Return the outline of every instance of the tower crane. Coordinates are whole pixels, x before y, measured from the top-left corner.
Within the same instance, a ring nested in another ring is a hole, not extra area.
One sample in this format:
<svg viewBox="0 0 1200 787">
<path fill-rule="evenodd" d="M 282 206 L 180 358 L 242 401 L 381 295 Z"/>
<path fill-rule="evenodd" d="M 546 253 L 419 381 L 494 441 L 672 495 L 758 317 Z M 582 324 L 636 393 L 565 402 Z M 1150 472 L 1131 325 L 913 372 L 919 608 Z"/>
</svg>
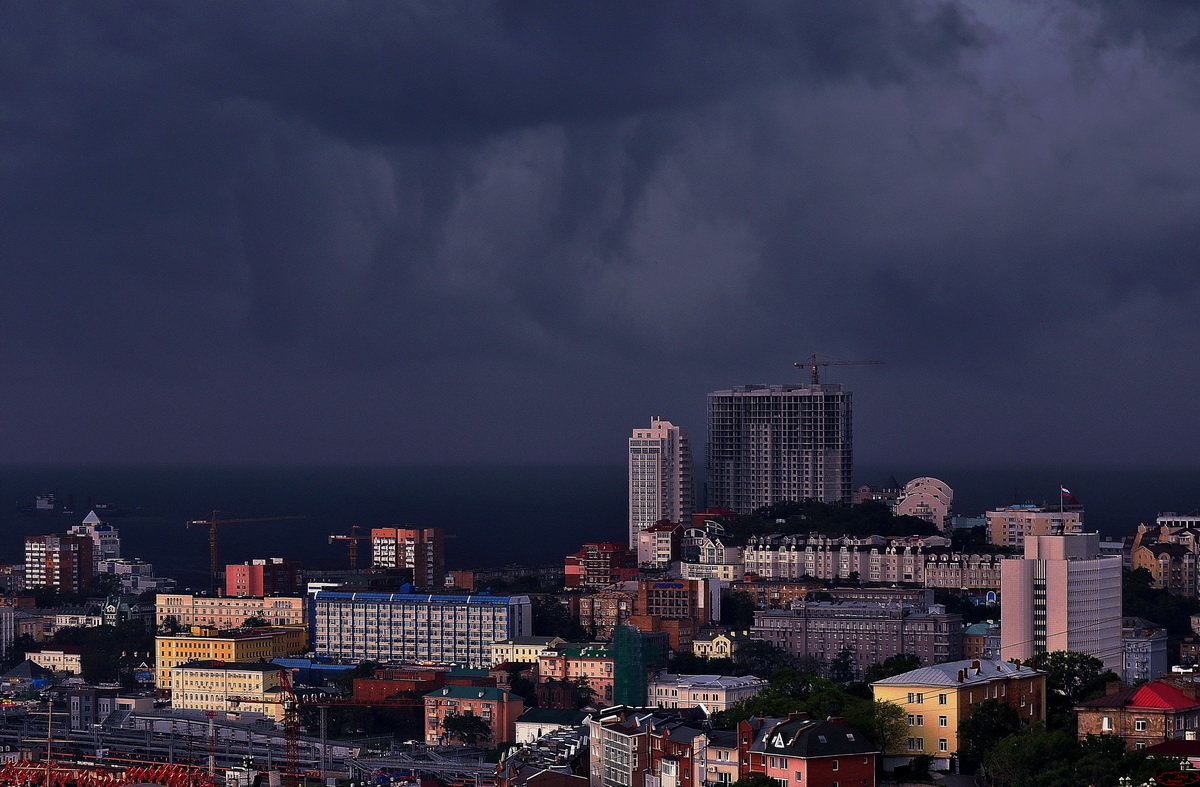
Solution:
<svg viewBox="0 0 1200 787">
<path fill-rule="evenodd" d="M 358 549 L 358 541 L 371 539 L 369 535 L 359 535 L 360 526 L 355 525 L 351 526 L 349 534 L 333 534 L 329 535 L 329 543 L 332 544 L 336 541 L 347 541 L 349 559 L 349 568 L 356 571 L 359 548 Z"/>
<path fill-rule="evenodd" d="M 878 360 L 856 361 L 833 361 L 829 360 L 823 361 L 818 360 L 817 355 L 813 354 L 808 360 L 794 363 L 793 365 L 798 368 L 811 370 L 811 385 L 819 385 L 819 367 L 850 365 L 879 365 L 885 362 Z"/>
<path fill-rule="evenodd" d="M 219 526 L 228 524 L 305 519 L 305 516 L 286 516 L 220 519 L 220 511 L 214 509 L 209 520 L 193 520 L 186 523 L 186 527 L 190 529 L 195 526 L 208 526 L 209 555 L 210 559 L 210 573 L 213 591 L 217 591 L 218 565 L 218 530 Z"/>
</svg>

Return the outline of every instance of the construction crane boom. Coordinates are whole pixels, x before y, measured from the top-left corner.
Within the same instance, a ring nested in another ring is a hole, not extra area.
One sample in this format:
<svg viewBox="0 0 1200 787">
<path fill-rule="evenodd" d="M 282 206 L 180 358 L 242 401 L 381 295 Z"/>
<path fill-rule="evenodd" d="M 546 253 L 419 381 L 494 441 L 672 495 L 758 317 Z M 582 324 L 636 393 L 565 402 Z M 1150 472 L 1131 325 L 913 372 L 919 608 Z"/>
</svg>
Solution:
<svg viewBox="0 0 1200 787">
<path fill-rule="evenodd" d="M 360 526 L 355 525 L 351 526 L 349 534 L 333 534 L 329 535 L 329 543 L 332 544 L 339 540 L 347 542 L 349 558 L 349 566 L 351 570 L 356 570 L 358 554 L 358 542 L 369 539 L 370 535 L 359 535 Z"/>
<path fill-rule="evenodd" d="M 856 361 L 819 361 L 817 355 L 813 354 L 807 361 L 795 362 L 793 365 L 798 368 L 805 369 L 809 369 L 811 373 L 811 385 L 819 385 L 819 367 L 851 365 L 879 365 L 884 363 L 884 361 L 878 360 Z"/>
<path fill-rule="evenodd" d="M 209 520 L 192 520 L 186 523 L 186 527 L 190 529 L 195 526 L 208 526 L 208 533 L 210 564 L 210 574 L 213 592 L 218 589 L 218 527 L 227 524 L 292 520 L 305 519 L 303 515 L 289 516 L 259 517 L 243 518 L 219 518 L 221 511 L 213 510 Z"/>
</svg>

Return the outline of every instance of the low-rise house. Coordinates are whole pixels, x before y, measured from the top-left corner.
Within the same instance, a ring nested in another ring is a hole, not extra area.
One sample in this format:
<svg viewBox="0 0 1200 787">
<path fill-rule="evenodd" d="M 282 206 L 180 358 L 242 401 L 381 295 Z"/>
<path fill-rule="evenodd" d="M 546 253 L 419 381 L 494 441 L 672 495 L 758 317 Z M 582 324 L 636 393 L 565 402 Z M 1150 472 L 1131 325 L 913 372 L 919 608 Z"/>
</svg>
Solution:
<svg viewBox="0 0 1200 787">
<path fill-rule="evenodd" d="M 987 700 L 996 699 L 1009 705 L 1027 722 L 1044 721 L 1046 709 L 1046 676 L 1044 672 L 1022 665 L 998 660 L 971 659 L 927 666 L 871 683 L 874 700 L 894 703 L 903 710 L 909 730 L 903 754 L 909 756 L 927 755 L 934 758 L 934 770 L 946 770 L 949 766 L 949 761 L 960 749 L 959 724 L 971 715 L 976 707 Z"/>
<path fill-rule="evenodd" d="M 1124 687 L 1114 684 L 1105 696 L 1082 702 L 1075 706 L 1078 737 L 1082 740 L 1090 734 L 1114 734 L 1124 739 L 1129 750 L 1144 749 L 1159 743 L 1195 736 L 1200 728 L 1200 692 L 1196 683 L 1189 681 L 1153 681 L 1138 687 Z"/>
<path fill-rule="evenodd" d="M 528 663 L 535 663 L 539 655 L 542 651 L 556 647 L 566 641 L 559 637 L 531 636 L 523 636 L 498 641 L 491 643 L 491 663 L 495 665 L 507 662 Z"/>
<path fill-rule="evenodd" d="M 718 631 L 704 633 L 692 641 L 692 653 L 700 658 L 715 659 L 725 659 L 732 658 L 740 645 L 749 640 L 749 633 L 734 631 Z"/>
<path fill-rule="evenodd" d="M 495 688 L 449 685 L 424 695 L 426 744 L 441 745 L 460 742 L 445 727 L 446 718 L 452 716 L 474 716 L 483 720 L 488 727 L 489 733 L 475 742 L 479 745 L 493 747 L 515 739 L 515 722 L 525 710 L 524 697 Z"/>
<path fill-rule="evenodd" d="M 769 681 L 753 676 L 736 677 L 716 675 L 695 675 L 673 674 L 663 672 L 657 675 L 649 681 L 647 689 L 648 702 L 653 706 L 670 709 L 700 707 L 709 713 L 726 710 L 731 706 L 760 692 L 769 686 Z"/>
<path fill-rule="evenodd" d="M 749 747 L 749 772 L 762 774 L 788 785 L 821 785 L 825 787 L 836 787 L 865 785 L 871 787 L 875 784 L 876 760 L 881 750 L 860 732 L 845 725 L 840 719 L 834 718 L 824 721 L 795 716 L 788 719 L 760 725 Z M 748 738 L 753 726 L 744 721 L 739 729 L 739 736 Z"/>
<path fill-rule="evenodd" d="M 557 730 L 577 728 L 583 724 L 589 714 L 580 710 L 540 708 L 529 708 L 515 721 L 513 742 L 520 745 L 532 743 Z"/>
<path fill-rule="evenodd" d="M 30 651 L 26 654 L 28 659 L 38 665 L 56 672 L 75 674 L 82 674 L 82 661 L 83 649 L 78 647 L 63 646 L 55 648 L 42 648 L 38 650 Z"/>
</svg>

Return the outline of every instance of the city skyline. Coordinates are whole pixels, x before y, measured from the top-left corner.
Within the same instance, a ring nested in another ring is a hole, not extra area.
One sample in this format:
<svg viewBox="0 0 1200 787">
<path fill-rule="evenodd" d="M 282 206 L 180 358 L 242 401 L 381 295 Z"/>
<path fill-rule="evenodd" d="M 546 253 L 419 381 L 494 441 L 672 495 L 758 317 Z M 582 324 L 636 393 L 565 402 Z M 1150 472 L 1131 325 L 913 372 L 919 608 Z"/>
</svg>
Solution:
<svg viewBox="0 0 1200 787">
<path fill-rule="evenodd" d="M 152 14 L 119 6 L 55 8 L 52 4 L 6 3 L 0 17 L 12 45 L 1 142 L 6 150 L 0 218 L 5 385 L 0 462 L 507 463 L 622 461 L 622 435 L 652 412 L 699 431 L 706 392 L 736 385 L 799 382 L 789 364 L 808 355 L 887 361 L 826 376 L 856 392 L 859 463 L 993 462 L 1195 464 L 1185 443 L 1162 438 L 1200 430 L 1189 351 L 1198 343 L 1194 215 L 1200 160 L 1193 152 L 1195 51 L 1173 32 L 1195 29 L 1200 11 L 1188 4 L 974 3 L 606 4 L 583 11 L 509 4 L 292 3 L 210 8 L 175 2 Z"/>
</svg>

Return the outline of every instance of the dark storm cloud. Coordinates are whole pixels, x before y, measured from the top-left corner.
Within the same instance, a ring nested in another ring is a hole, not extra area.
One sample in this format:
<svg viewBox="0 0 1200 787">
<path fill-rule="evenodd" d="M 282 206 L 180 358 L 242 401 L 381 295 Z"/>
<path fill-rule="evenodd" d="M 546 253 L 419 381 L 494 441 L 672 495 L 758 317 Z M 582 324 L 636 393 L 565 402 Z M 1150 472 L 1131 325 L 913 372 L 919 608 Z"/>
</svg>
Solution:
<svg viewBox="0 0 1200 787">
<path fill-rule="evenodd" d="M 1024 450 L 1116 456 L 1098 424 L 1129 403 L 1120 374 L 1169 383 L 1160 418 L 1199 427 L 1183 394 L 1196 375 L 1146 357 L 1154 346 L 1185 353 L 1199 334 L 1195 271 L 1200 180 L 1189 41 L 1159 19 L 1191 11 L 1163 6 L 1011 3 L 344 3 L 6 4 L 0 14 L 6 45 L 0 48 L 0 256 L 5 264 L 0 358 L 17 372 L 9 394 L 11 456 L 112 445 L 136 456 L 372 459 L 609 458 L 633 419 L 655 410 L 701 430 L 703 391 L 743 381 L 785 378 L 790 360 L 813 351 L 890 360 L 885 372 L 847 372 L 895 409 L 860 409 L 863 433 L 885 436 L 873 454 L 974 456 L 981 444 L 1003 457 Z M 1045 406 L 1023 404 L 1013 379 L 1037 380 Z M 1136 451 L 1154 456 L 1158 445 L 1128 427 Z M 1012 412 L 1011 427 L 999 427 L 980 412 Z"/>
</svg>

